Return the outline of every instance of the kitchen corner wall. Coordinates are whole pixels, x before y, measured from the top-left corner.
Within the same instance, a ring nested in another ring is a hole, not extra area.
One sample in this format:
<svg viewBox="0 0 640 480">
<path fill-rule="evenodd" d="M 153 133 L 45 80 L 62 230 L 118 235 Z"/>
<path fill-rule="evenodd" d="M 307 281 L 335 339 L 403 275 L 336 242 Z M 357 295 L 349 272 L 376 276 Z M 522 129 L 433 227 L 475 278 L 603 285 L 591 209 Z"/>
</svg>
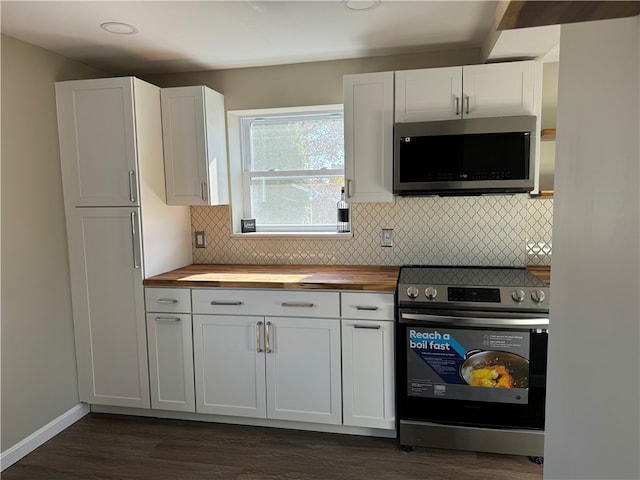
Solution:
<svg viewBox="0 0 640 480">
<path fill-rule="evenodd" d="M 549 198 L 533 198 L 521 195 L 449 197 L 397 197 L 395 203 L 360 203 L 352 205 L 352 225 L 353 237 L 349 239 L 259 238 L 231 236 L 229 206 L 191 208 L 192 232 L 205 231 L 207 235 L 207 248 L 193 248 L 193 263 L 311 264 L 395 265 L 414 264 L 523 266 L 524 265 L 550 265 L 553 200 Z M 394 247 L 380 247 L 382 228 L 394 229 Z"/>
</svg>

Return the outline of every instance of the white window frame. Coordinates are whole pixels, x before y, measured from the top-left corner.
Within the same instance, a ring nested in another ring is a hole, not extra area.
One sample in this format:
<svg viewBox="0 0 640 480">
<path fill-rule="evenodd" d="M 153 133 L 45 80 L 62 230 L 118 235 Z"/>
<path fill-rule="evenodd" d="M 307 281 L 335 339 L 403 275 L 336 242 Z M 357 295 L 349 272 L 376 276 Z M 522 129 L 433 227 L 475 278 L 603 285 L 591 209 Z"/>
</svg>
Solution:
<svg viewBox="0 0 640 480">
<path fill-rule="evenodd" d="M 229 136 L 230 208 L 231 212 L 232 234 L 245 237 L 266 236 L 295 236 L 305 237 L 312 236 L 351 237 L 351 233 L 337 233 L 334 225 L 329 228 L 318 226 L 306 226 L 300 230 L 292 230 L 291 226 L 273 227 L 249 234 L 242 234 L 240 228 L 240 220 L 249 216 L 250 209 L 249 186 L 252 177 L 257 175 L 263 177 L 303 176 L 309 177 L 309 170 L 265 172 L 245 172 L 245 160 L 243 156 L 243 149 L 250 148 L 249 140 L 243 133 L 243 123 L 255 119 L 263 119 L 267 122 L 269 117 L 278 117 L 279 121 L 284 117 L 290 116 L 298 118 L 302 115 L 313 117 L 323 116 L 334 113 L 343 113 L 343 104 L 330 105 L 231 111 L 227 112 L 227 121 Z M 316 171 L 323 176 L 334 175 L 344 176 L 344 169 L 327 169 Z"/>
</svg>

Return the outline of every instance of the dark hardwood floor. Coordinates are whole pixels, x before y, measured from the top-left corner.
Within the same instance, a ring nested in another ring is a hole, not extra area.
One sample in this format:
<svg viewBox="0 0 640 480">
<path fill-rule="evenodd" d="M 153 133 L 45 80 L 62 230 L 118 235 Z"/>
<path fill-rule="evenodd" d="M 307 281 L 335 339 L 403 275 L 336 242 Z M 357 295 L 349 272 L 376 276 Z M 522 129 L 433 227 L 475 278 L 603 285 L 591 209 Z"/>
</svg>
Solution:
<svg viewBox="0 0 640 480">
<path fill-rule="evenodd" d="M 418 479 L 425 480 L 541 480 L 543 467 L 524 457 L 417 448 L 411 453 L 402 452 L 395 440 L 389 439 L 265 428 L 91 413 L 2 473 L 2 480 L 125 480 L 129 479 L 180 480 L 202 479 L 263 480 L 373 479 L 388 480 Z"/>
</svg>

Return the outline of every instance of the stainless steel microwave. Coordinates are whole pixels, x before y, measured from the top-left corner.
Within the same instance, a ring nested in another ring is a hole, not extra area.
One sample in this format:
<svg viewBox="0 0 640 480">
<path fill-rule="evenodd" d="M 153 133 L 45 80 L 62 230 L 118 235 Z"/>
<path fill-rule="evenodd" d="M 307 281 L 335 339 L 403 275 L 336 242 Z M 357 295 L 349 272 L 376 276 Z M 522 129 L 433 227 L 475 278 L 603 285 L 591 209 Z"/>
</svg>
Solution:
<svg viewBox="0 0 640 480">
<path fill-rule="evenodd" d="M 464 119 L 410 123 L 396 123 L 394 133 L 394 195 L 464 195 L 530 192 L 534 187 L 534 164 L 532 152 L 532 145 L 536 130 L 536 116 L 513 116 L 476 119 Z"/>
</svg>

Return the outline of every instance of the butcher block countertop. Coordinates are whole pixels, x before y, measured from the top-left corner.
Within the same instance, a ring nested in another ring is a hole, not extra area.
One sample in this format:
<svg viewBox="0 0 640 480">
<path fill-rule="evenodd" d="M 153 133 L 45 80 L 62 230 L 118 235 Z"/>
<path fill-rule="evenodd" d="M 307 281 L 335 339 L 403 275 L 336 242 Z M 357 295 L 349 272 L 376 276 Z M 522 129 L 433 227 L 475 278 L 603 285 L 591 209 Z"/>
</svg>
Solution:
<svg viewBox="0 0 640 480">
<path fill-rule="evenodd" d="M 266 288 L 301 289 L 358 290 L 366 291 L 395 292 L 400 267 L 390 266 L 313 265 L 245 265 L 223 264 L 193 264 L 146 279 L 142 282 L 147 286 L 184 287 Z"/>
</svg>

